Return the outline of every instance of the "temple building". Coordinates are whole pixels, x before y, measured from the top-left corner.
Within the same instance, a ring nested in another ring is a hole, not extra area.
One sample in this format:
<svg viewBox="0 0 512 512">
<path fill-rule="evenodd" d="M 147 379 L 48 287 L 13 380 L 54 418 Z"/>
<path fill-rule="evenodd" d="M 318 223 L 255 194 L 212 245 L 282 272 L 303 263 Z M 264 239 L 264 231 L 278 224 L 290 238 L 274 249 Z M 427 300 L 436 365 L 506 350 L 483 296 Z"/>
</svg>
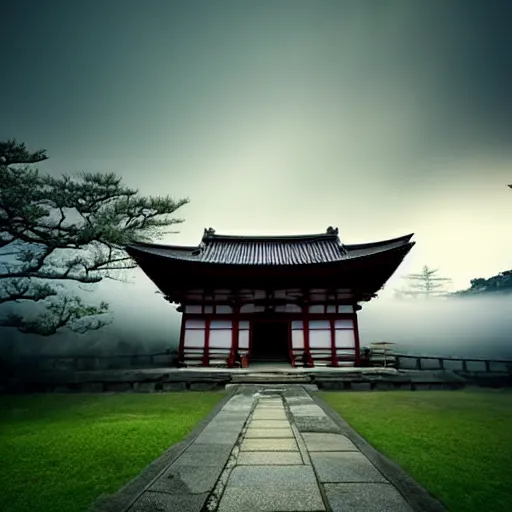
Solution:
<svg viewBox="0 0 512 512">
<path fill-rule="evenodd" d="M 412 234 L 393 239 L 365 244 L 347 245 L 340 242 L 337 229 L 329 227 L 325 233 L 309 235 L 275 236 L 237 236 L 219 235 L 212 229 L 205 230 L 201 243 L 194 247 L 140 243 L 129 245 L 126 250 L 170 302 L 178 305 L 178 311 L 183 312 L 179 345 L 179 360 L 183 366 L 237 366 L 242 362 L 250 366 L 258 362 L 287 362 L 292 366 L 357 366 L 361 360 L 357 315 L 361 303 L 371 300 L 396 270 L 413 245 Z"/>
</svg>

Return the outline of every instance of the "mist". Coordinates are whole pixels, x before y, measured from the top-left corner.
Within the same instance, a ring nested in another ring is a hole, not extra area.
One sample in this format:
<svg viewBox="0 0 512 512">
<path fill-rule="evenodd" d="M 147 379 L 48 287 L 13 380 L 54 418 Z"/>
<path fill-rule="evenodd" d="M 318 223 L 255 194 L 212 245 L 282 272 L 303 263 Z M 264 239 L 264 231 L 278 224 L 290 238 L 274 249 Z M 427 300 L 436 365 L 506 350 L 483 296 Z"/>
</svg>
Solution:
<svg viewBox="0 0 512 512">
<path fill-rule="evenodd" d="M 487 296 L 400 300 L 384 296 L 363 304 L 363 309 L 358 313 L 361 347 L 379 341 L 395 342 L 394 351 L 417 355 L 430 355 L 487 358 L 512 358 L 512 294 L 496 296 Z M 131 272 L 127 282 L 101 282 L 95 291 L 83 297 L 93 302 L 99 296 L 110 303 L 113 322 L 99 331 L 92 331 L 82 335 L 63 331 L 52 337 L 25 335 L 10 329 L 0 329 L 0 350 L 5 353 L 9 351 L 18 355 L 130 355 L 155 353 L 178 348 L 181 316 L 176 310 L 176 306 L 167 302 L 148 278 L 138 269 Z"/>
<path fill-rule="evenodd" d="M 399 300 L 395 299 L 378 299 L 363 306 L 363 310 L 359 313 L 359 322 L 361 346 L 380 341 L 396 342 L 395 351 L 418 355 L 430 355 L 487 358 L 512 358 L 512 294 L 498 297 L 481 295 L 477 297 Z"/>
</svg>

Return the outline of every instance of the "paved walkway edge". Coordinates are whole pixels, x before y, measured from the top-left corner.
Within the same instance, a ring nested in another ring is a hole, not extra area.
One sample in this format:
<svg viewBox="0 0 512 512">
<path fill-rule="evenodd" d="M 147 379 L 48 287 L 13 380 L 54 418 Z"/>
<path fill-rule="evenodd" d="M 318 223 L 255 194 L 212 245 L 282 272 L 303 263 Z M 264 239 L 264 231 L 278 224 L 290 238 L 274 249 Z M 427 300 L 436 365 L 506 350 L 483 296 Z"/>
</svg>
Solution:
<svg viewBox="0 0 512 512">
<path fill-rule="evenodd" d="M 354 444 L 372 463 L 397 489 L 416 512 L 447 512 L 447 508 L 439 500 L 435 498 L 422 486 L 417 482 L 399 466 L 387 458 L 375 449 L 344 420 L 321 398 L 308 390 L 305 390 L 311 397 L 336 424 L 341 429 L 341 433 L 348 437 Z"/>
<path fill-rule="evenodd" d="M 112 495 L 100 495 L 93 503 L 87 512 L 116 512 L 127 510 L 137 499 L 166 469 L 170 465 L 191 445 L 204 429 L 226 404 L 238 391 L 238 386 L 233 386 L 207 416 L 203 418 L 186 439 L 173 445 L 168 449 L 158 458 L 152 462 L 141 471 L 141 473 Z"/>
</svg>

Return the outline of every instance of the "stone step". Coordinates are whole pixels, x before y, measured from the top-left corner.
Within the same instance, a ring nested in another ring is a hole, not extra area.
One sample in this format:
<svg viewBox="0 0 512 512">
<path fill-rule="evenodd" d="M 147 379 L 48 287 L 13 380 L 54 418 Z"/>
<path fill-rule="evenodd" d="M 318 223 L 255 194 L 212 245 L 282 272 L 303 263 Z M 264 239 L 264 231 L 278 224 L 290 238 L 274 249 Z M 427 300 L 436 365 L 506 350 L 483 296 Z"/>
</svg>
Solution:
<svg viewBox="0 0 512 512">
<path fill-rule="evenodd" d="M 306 384 L 311 382 L 311 378 L 305 375 L 300 375 L 274 374 L 267 373 L 263 374 L 251 374 L 233 375 L 231 381 L 233 383 L 304 383 Z"/>
</svg>

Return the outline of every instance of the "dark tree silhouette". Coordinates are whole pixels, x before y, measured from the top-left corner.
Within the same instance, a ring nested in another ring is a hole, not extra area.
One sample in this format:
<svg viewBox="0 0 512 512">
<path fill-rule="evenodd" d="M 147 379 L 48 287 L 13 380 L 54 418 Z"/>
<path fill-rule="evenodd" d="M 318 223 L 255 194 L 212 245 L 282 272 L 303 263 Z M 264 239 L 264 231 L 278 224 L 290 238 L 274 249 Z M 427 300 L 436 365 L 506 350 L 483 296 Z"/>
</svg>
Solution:
<svg viewBox="0 0 512 512">
<path fill-rule="evenodd" d="M 0 326 L 17 328 L 21 332 L 50 336 L 65 327 L 77 332 L 98 329 L 108 323 L 108 304 L 86 305 L 79 296 L 70 294 L 69 287 L 59 286 L 59 283 L 98 283 L 104 278 L 121 279 L 120 270 L 135 268 L 135 264 L 123 248 L 132 241 L 148 241 L 161 236 L 169 226 L 184 221 L 168 216 L 187 203 L 188 199 L 175 200 L 170 197 L 143 197 L 135 190 L 123 185 L 121 179 L 114 174 L 89 173 L 85 172 L 72 176 L 64 175 L 58 178 L 40 172 L 31 165 L 47 159 L 45 150 L 29 152 L 24 144 L 10 140 L 0 143 L 0 302 L 9 313 L 0 318 Z M 16 312 L 23 303 L 38 303 L 38 313 L 30 317 Z"/>
</svg>

